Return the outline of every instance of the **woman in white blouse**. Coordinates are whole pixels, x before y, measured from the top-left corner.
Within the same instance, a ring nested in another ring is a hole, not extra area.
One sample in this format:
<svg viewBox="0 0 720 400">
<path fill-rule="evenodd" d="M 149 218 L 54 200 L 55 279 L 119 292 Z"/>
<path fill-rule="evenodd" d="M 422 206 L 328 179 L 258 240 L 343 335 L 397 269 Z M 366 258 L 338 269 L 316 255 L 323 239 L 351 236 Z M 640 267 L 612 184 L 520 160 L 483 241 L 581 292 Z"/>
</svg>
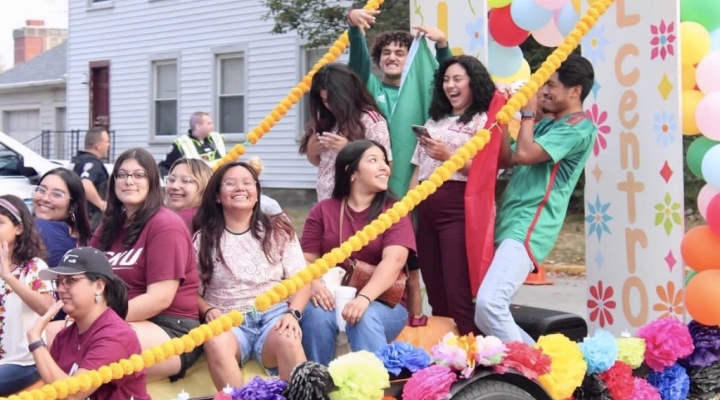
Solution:
<svg viewBox="0 0 720 400">
<path fill-rule="evenodd" d="M 219 390 L 228 384 L 237 387 L 243 387 L 243 377 L 239 367 L 252 358 L 264 367 L 269 375 L 289 381 L 292 369 L 297 364 L 306 361 L 301 342 L 302 333 L 298 322 L 310 296 L 310 285 L 306 286 L 297 292 L 288 303 L 282 302 L 264 312 L 252 311 L 254 299 L 281 281 L 300 271 L 306 265 L 300 244 L 287 218 L 269 217 L 261 211 L 261 188 L 255 169 L 243 162 L 226 163 L 214 173 L 204 194 L 196 219 L 203 222 L 203 228 L 194 236 L 194 246 L 197 254 L 201 280 L 199 310 L 205 321 L 211 321 L 232 310 L 239 310 L 244 313 L 244 320 L 241 326 L 224 333 L 205 343 L 204 348 L 213 382 Z"/>
</svg>

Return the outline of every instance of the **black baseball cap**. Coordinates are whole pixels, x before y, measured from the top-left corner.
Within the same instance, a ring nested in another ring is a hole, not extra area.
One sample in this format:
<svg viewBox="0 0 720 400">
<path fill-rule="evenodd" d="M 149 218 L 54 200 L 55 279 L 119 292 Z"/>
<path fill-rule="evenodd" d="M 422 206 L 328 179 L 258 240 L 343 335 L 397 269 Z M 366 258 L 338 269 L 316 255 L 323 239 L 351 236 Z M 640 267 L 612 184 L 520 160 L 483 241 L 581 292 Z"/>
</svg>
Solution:
<svg viewBox="0 0 720 400">
<path fill-rule="evenodd" d="M 39 278 L 43 280 L 50 280 L 55 279 L 57 275 L 74 275 L 84 273 L 93 273 L 112 279 L 115 277 L 111 266 L 105 254 L 101 251 L 91 247 L 78 247 L 67 251 L 63 256 L 58 266 L 48 269 L 44 269 L 39 272 Z"/>
</svg>

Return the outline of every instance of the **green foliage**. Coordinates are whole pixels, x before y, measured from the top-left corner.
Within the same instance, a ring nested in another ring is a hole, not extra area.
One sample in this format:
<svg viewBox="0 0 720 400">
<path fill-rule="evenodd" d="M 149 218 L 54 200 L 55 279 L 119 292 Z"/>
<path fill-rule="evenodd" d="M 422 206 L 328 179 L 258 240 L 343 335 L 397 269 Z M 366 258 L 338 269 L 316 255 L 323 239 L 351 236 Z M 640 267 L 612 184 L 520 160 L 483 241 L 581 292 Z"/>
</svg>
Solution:
<svg viewBox="0 0 720 400">
<path fill-rule="evenodd" d="M 352 2 L 345 0 L 263 0 L 263 4 L 269 9 L 264 19 L 274 19 L 274 25 L 270 33 L 281 34 L 294 31 L 301 37 L 307 41 L 307 46 L 311 48 L 330 46 L 348 26 L 346 16 L 350 8 L 362 8 L 367 0 L 353 0 Z M 370 30 L 366 30 L 368 44 L 373 42 L 375 34 L 389 30 L 409 30 L 409 0 L 385 0 L 380 9 L 381 14 Z M 351 2 L 353 6 L 348 7 Z"/>
</svg>

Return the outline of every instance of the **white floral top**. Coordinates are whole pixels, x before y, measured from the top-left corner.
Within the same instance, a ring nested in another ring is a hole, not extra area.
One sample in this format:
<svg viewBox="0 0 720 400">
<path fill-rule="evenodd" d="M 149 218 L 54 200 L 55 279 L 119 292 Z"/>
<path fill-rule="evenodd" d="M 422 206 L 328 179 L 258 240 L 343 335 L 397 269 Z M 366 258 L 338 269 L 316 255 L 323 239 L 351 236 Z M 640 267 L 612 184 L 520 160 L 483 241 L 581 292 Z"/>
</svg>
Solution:
<svg viewBox="0 0 720 400">
<path fill-rule="evenodd" d="M 287 243 L 274 255 L 275 263 L 271 263 L 262 251 L 261 241 L 253 237 L 250 231 L 240 234 L 235 234 L 225 231 L 221 239 L 220 250 L 226 263 L 216 262 L 209 284 L 201 283 L 199 293 L 209 305 L 226 313 L 232 310 L 245 310 L 253 306 L 255 297 L 269 290 L 276 284 L 297 273 L 307 265 L 297 237 Z M 199 252 L 201 231 L 194 236 L 193 245 L 197 255 Z"/>
<path fill-rule="evenodd" d="M 335 161 L 338 153 L 331 150 L 326 150 L 321 153 L 316 186 L 318 198 L 318 202 L 330 198 L 334 189 L 335 171 Z M 389 133 L 386 120 L 378 112 L 370 111 L 364 114 L 361 120 L 365 128 L 365 138 L 376 141 L 384 146 L 388 154 L 389 159 L 388 162 L 392 161 L 391 145 Z M 337 132 L 337 128 L 333 128 L 332 133 L 343 134 Z"/>
<path fill-rule="evenodd" d="M 459 122 L 459 116 L 447 117 L 437 121 L 430 119 L 425 125 L 431 138 L 442 141 L 450 152 L 454 153 L 471 139 L 477 131 L 484 128 L 487 121 L 487 113 L 476 114 L 470 122 L 465 124 Z M 421 182 L 428 179 L 435 169 L 443 164 L 442 162 L 432 158 L 427 154 L 422 146 L 418 143 L 410 163 L 419 167 L 418 176 L 418 180 Z M 467 176 L 459 172 L 455 172 L 450 178 L 451 181 L 467 181 Z"/>
</svg>

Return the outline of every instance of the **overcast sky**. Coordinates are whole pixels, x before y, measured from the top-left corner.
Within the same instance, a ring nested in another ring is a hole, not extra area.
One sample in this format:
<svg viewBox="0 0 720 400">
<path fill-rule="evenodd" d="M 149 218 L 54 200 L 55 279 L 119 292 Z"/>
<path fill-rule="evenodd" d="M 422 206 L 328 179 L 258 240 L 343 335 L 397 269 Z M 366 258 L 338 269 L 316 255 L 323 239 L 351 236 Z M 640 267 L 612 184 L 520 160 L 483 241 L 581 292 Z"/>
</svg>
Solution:
<svg viewBox="0 0 720 400">
<path fill-rule="evenodd" d="M 13 66 L 14 60 L 14 49 L 13 30 L 25 26 L 25 21 L 29 19 L 39 19 L 44 20 L 46 27 L 67 29 L 68 23 L 67 11 L 68 7 L 68 0 L 0 0 L 0 62 L 8 69 Z"/>
</svg>

